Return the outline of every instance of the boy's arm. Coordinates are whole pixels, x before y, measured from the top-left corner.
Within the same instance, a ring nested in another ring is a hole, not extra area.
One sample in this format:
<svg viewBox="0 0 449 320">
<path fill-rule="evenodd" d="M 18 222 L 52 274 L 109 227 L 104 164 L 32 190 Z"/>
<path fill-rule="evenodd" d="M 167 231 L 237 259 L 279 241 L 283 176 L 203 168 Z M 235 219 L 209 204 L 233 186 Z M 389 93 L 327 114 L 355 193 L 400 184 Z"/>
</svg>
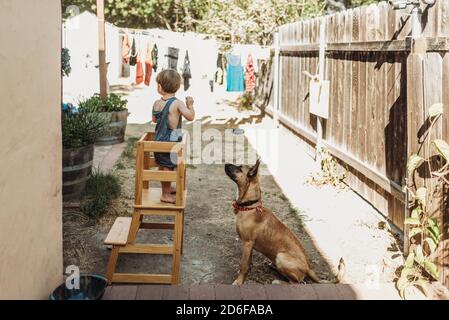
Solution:
<svg viewBox="0 0 449 320">
<path fill-rule="evenodd" d="M 157 121 L 156 117 L 153 115 L 154 109 L 155 111 L 156 101 L 153 105 L 152 112 L 152 122 L 156 123 Z"/>
<path fill-rule="evenodd" d="M 195 118 L 195 112 L 193 106 L 194 101 L 193 98 L 189 97 L 187 97 L 186 100 L 186 104 L 184 104 L 181 100 L 180 103 L 178 105 L 178 109 L 181 114 L 189 121 L 193 121 Z"/>
</svg>

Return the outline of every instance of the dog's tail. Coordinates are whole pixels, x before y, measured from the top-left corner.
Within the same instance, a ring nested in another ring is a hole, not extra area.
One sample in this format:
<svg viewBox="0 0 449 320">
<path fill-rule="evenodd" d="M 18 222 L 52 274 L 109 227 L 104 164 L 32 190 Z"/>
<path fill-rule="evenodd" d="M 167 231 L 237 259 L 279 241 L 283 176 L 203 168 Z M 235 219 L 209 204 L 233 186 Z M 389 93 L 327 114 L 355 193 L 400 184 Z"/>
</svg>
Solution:
<svg viewBox="0 0 449 320">
<path fill-rule="evenodd" d="M 309 271 L 307 275 L 314 281 L 317 283 L 324 284 L 340 283 L 345 273 L 345 263 L 343 259 L 344 258 L 340 258 L 338 269 L 337 277 L 336 281 L 331 281 L 321 280 L 312 269 L 309 269 Z"/>
</svg>

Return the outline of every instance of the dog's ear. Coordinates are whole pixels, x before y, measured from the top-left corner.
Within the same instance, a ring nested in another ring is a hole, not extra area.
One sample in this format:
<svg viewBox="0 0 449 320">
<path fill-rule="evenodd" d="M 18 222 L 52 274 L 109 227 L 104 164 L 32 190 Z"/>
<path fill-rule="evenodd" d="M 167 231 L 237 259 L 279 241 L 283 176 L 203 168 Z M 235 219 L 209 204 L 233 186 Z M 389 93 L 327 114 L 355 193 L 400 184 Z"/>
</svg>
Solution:
<svg viewBox="0 0 449 320">
<path fill-rule="evenodd" d="M 248 171 L 247 175 L 249 178 L 253 178 L 253 177 L 257 176 L 258 171 L 260 163 L 260 158 L 258 158 L 255 165 Z"/>
</svg>

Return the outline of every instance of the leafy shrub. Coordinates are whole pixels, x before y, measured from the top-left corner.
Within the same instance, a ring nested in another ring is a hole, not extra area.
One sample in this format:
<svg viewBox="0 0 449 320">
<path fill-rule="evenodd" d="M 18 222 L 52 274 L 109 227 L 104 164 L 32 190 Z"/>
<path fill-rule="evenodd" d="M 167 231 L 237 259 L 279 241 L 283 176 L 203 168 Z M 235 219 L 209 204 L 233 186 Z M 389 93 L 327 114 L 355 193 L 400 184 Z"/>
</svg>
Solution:
<svg viewBox="0 0 449 320">
<path fill-rule="evenodd" d="M 107 210 L 110 207 L 112 200 L 116 199 L 121 193 L 121 185 L 118 177 L 111 173 L 106 173 L 98 170 L 94 170 L 87 184 L 86 191 L 86 201 L 83 207 L 83 212 L 89 217 L 93 219 L 99 219 Z"/>
<path fill-rule="evenodd" d="M 64 148 L 77 148 L 93 144 L 96 140 L 103 132 L 107 124 L 105 117 L 97 113 L 87 113 L 79 112 L 75 114 L 68 112 L 62 112 L 62 142 Z"/>
<path fill-rule="evenodd" d="M 115 112 L 127 110 L 127 105 L 128 101 L 121 96 L 113 93 L 110 93 L 107 98 L 106 101 L 102 102 L 99 95 L 97 94 L 83 101 L 79 101 L 80 112 L 94 113 L 103 112 Z"/>
<path fill-rule="evenodd" d="M 61 56 L 62 62 L 62 76 L 69 76 L 71 72 L 70 58 L 69 49 L 65 48 L 62 48 Z"/>
<path fill-rule="evenodd" d="M 402 298 L 406 298 L 405 294 L 407 287 L 416 286 L 428 295 L 428 282 L 439 279 L 440 271 L 436 263 L 438 254 L 438 249 L 443 238 L 442 226 L 435 215 L 435 207 L 439 207 L 438 193 L 449 186 L 447 178 L 449 174 L 449 145 L 446 141 L 439 139 L 432 139 L 432 132 L 434 128 L 443 117 L 443 104 L 434 104 L 429 109 L 429 129 L 423 143 L 429 146 L 419 154 L 414 154 L 409 157 L 407 164 L 407 175 L 405 189 L 409 197 L 408 207 L 411 211 L 410 217 L 406 218 L 404 223 L 409 229 L 407 241 L 409 242 L 409 253 L 401 270 L 400 276 L 395 284 Z M 417 183 L 416 178 L 421 167 L 430 174 L 424 177 L 424 183 Z"/>
<path fill-rule="evenodd" d="M 246 110 L 252 110 L 253 108 L 254 101 L 254 97 L 252 93 L 245 92 L 242 97 L 239 98 L 238 103 L 238 107 L 239 111 Z"/>
</svg>

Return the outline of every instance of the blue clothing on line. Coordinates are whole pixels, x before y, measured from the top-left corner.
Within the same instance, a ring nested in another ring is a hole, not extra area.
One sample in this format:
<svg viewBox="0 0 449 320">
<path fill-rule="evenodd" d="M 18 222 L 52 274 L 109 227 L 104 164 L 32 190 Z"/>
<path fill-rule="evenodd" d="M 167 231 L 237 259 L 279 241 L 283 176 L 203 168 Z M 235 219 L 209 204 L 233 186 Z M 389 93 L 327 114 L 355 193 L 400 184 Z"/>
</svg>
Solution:
<svg viewBox="0 0 449 320">
<path fill-rule="evenodd" d="M 155 116 L 157 124 L 156 123 L 155 141 L 168 142 L 179 142 L 182 138 L 182 134 L 181 130 L 182 126 L 182 116 L 180 115 L 177 129 L 172 129 L 169 127 L 168 116 L 170 107 L 174 101 L 178 100 L 174 97 L 171 97 L 166 103 L 164 107 L 161 111 L 153 111 L 153 116 Z M 177 166 L 177 153 L 154 153 L 156 163 L 160 166 L 172 169 Z"/>
<path fill-rule="evenodd" d="M 241 56 L 237 55 L 227 54 L 227 92 L 242 92 L 245 90 L 244 81 L 244 69 L 241 62 Z"/>
</svg>

